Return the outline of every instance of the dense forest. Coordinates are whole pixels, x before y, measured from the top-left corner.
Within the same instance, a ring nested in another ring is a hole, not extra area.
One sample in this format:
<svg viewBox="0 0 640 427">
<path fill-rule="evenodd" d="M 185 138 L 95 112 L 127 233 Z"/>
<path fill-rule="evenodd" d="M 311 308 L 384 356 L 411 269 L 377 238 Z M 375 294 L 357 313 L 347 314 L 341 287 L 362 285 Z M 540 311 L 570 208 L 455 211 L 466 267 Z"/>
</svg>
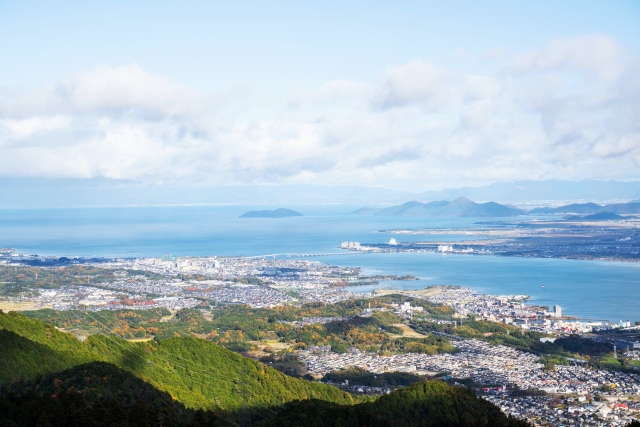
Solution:
<svg viewBox="0 0 640 427">
<path fill-rule="evenodd" d="M 142 427 L 152 427 L 160 425 L 164 427 L 215 427 L 220 425 L 218 415 L 210 411 L 197 411 L 184 420 L 174 416 L 172 411 L 158 411 L 150 405 L 137 401 L 129 408 L 116 399 L 98 399 L 90 405 L 84 400 L 82 393 L 61 390 L 54 394 L 46 395 L 31 391 L 25 393 L 21 395 L 0 395 L 0 427 Z"/>
<path fill-rule="evenodd" d="M 337 384 L 341 384 L 348 380 L 350 384 L 356 384 L 362 386 L 376 387 L 395 388 L 401 386 L 407 386 L 419 382 L 424 381 L 424 377 L 406 372 L 393 372 L 373 373 L 358 367 L 350 367 L 345 369 L 327 373 L 323 376 L 322 381 Z"/>
<path fill-rule="evenodd" d="M 371 427 L 473 427 L 477 426 L 492 427 L 520 427 L 531 426 L 527 422 L 506 416 L 496 406 L 485 400 L 478 397 L 468 389 L 449 386 L 439 381 L 422 381 L 383 396 L 372 402 L 366 402 L 355 405 L 338 405 L 316 400 L 298 401 L 287 404 L 282 411 L 264 423 L 265 427 L 295 426 L 308 427 L 362 426 Z"/>
</svg>

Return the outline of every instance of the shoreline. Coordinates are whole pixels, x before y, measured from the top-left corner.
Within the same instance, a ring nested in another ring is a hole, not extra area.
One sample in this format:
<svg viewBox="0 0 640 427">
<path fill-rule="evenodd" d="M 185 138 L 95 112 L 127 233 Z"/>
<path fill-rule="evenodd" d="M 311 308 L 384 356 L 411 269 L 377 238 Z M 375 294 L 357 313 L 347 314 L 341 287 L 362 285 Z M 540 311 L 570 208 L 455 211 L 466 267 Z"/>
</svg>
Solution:
<svg viewBox="0 0 640 427">
<path fill-rule="evenodd" d="M 281 256 L 219 257 L 220 262 L 227 260 L 244 260 L 266 265 L 272 263 L 284 264 L 298 262 L 317 265 L 314 269 L 333 266 L 355 270 L 362 268 L 360 279 L 354 275 L 354 286 L 347 280 L 341 281 L 337 275 L 333 283 L 328 285 L 325 290 L 339 290 L 345 293 L 365 294 L 372 291 L 390 288 L 398 292 L 415 292 L 437 283 L 466 287 L 478 294 L 489 295 L 499 295 L 513 293 L 531 295 L 527 305 L 550 307 L 559 303 L 566 307 L 566 311 L 575 313 L 572 317 L 583 322 L 597 322 L 616 323 L 618 315 L 601 310 L 591 311 L 580 310 L 574 311 L 577 306 L 590 307 L 594 303 L 583 298 L 589 295 L 588 287 L 582 286 L 580 277 L 574 277 L 573 270 L 564 264 L 548 263 L 555 259 L 561 262 L 567 259 L 549 258 L 538 259 L 544 264 L 517 264 L 470 262 L 474 257 L 447 257 L 448 253 L 437 255 L 433 252 L 385 252 L 392 257 L 387 259 L 381 252 L 345 251 L 339 254 L 328 254 L 322 257 L 310 254 L 304 258 L 285 258 Z M 136 258 L 129 257 L 112 259 L 101 258 L 70 260 L 72 264 L 56 265 L 45 265 L 21 264 L 25 267 L 47 267 L 52 268 L 82 264 L 92 264 L 97 267 L 110 268 L 124 268 L 118 265 L 131 264 L 140 267 L 152 258 Z M 531 275 L 537 271 L 552 272 L 556 270 L 568 278 L 553 276 L 557 283 L 548 282 L 549 277 Z M 213 257 L 180 257 L 181 260 L 192 260 L 194 265 L 206 260 L 211 265 L 216 263 Z M 148 265 L 145 269 L 182 276 L 178 268 L 171 273 L 159 265 Z M 602 276 L 610 283 L 607 270 L 600 270 L 606 273 L 586 284 L 592 287 L 601 287 Z M 627 285 L 629 273 L 635 274 L 635 269 L 623 272 L 620 291 L 624 292 Z M 632 322 L 637 320 L 632 312 L 626 313 L 622 310 L 621 316 Z M 570 294 L 579 288 L 583 301 L 575 300 Z M 518 271 L 522 266 L 531 266 L 523 277 Z M 20 257 L 8 256 L 5 260 L 20 262 Z M 343 256 L 358 254 L 362 257 L 350 259 Z M 539 283 L 547 284 L 546 291 L 539 289 Z M 584 278 L 589 281 L 594 275 L 587 273 Z M 267 276 L 256 273 L 265 280 L 272 280 Z M 456 271 L 465 272 L 458 278 Z M 4 247 L 3 252 L 8 253 L 9 249 Z M 502 257 L 490 257 L 496 261 Z M 601 267 L 595 266 L 591 270 L 597 270 Z M 432 267 L 438 267 L 439 271 L 435 271 Z"/>
<path fill-rule="evenodd" d="M 580 333 L 591 332 L 595 330 L 605 330 L 616 329 L 618 325 L 607 320 L 601 319 L 591 319 L 563 314 L 559 316 L 547 308 L 542 315 L 542 306 L 525 304 L 532 299 L 529 295 L 495 295 L 482 293 L 468 287 L 448 285 L 434 285 L 419 289 L 377 289 L 372 292 L 372 299 L 377 295 L 401 294 L 410 297 L 427 299 L 432 302 L 440 302 L 447 301 L 443 304 L 450 306 L 456 310 L 454 317 L 458 317 L 458 307 L 475 304 L 478 299 L 488 306 L 493 305 L 497 300 L 499 306 L 507 305 L 511 307 L 526 309 L 512 318 L 506 317 L 502 319 L 485 313 L 467 313 L 475 315 L 479 314 L 479 319 L 508 324 L 518 324 L 518 320 L 525 319 L 532 321 L 531 325 L 540 325 L 551 326 L 548 321 L 558 323 L 554 330 L 542 327 L 531 327 L 526 321 L 519 325 L 524 329 L 535 330 L 547 333 L 563 332 L 567 329 Z M 467 300 L 454 300 L 451 296 L 452 292 L 467 293 Z"/>
</svg>

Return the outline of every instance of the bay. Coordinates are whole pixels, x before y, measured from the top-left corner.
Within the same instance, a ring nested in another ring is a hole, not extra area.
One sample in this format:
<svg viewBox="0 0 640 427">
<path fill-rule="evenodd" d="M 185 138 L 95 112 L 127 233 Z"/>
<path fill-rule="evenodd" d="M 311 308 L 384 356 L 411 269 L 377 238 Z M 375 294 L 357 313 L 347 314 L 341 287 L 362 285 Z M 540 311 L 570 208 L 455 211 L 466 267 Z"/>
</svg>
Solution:
<svg viewBox="0 0 640 427">
<path fill-rule="evenodd" d="M 396 254 L 370 254 L 341 259 L 330 257 L 323 262 L 362 267 L 367 274 L 410 274 L 422 279 L 418 281 L 402 281 L 382 282 L 376 286 L 363 286 L 347 288 L 356 292 L 371 292 L 374 288 L 395 289 L 422 289 L 428 286 L 449 285 L 468 287 L 483 293 L 495 295 L 508 295 L 525 294 L 532 297 L 526 304 L 552 307 L 556 304 L 562 306 L 563 314 L 593 320 L 617 321 L 621 320 L 640 321 L 640 263 L 511 257 L 426 253 L 400 253 Z"/>
<path fill-rule="evenodd" d="M 463 235 L 395 235 L 378 232 L 384 229 L 417 228 L 454 228 L 469 227 L 487 218 L 416 218 L 349 215 L 357 206 L 333 205 L 303 205 L 299 206 L 282 206 L 304 213 L 303 217 L 281 218 L 237 218 L 245 211 L 272 208 L 263 206 L 183 206 L 59 209 L 0 209 L 0 246 L 16 248 L 20 253 L 45 255 L 97 257 L 156 257 L 168 254 L 183 256 L 225 255 L 250 256 L 273 254 L 324 254 L 341 252 L 338 245 L 345 240 L 367 243 L 382 243 L 394 237 L 399 241 L 452 240 L 470 239 Z M 635 263 L 499 257 L 474 255 L 447 255 L 428 253 L 404 253 L 400 254 L 356 254 L 311 257 L 304 258 L 337 265 L 364 267 L 365 272 L 377 274 L 411 274 L 423 279 L 415 282 L 383 282 L 377 287 L 418 288 L 433 285 L 460 285 L 491 294 L 529 294 L 533 305 L 562 305 L 564 314 L 607 320 L 640 320 L 640 265 Z M 371 288 L 359 287 L 355 291 L 370 292 Z"/>
</svg>

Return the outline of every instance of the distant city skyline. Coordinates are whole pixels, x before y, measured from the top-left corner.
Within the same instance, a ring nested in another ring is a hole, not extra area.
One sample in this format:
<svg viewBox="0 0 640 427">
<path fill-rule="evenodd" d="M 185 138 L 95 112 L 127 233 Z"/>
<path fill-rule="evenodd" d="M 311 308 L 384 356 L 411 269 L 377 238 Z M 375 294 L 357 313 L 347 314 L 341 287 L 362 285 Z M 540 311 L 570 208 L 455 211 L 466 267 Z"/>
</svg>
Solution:
<svg viewBox="0 0 640 427">
<path fill-rule="evenodd" d="M 124 182 L 142 186 L 319 185 L 355 185 L 413 192 L 523 180 L 602 180 L 637 181 L 640 175 L 640 4 L 632 1 L 504 2 L 325 2 L 321 4 L 273 2 L 151 2 L 92 4 L 77 2 L 6 2 L 0 3 L 0 51 L 7 66 L 0 68 L 0 181 L 19 179 Z"/>
</svg>

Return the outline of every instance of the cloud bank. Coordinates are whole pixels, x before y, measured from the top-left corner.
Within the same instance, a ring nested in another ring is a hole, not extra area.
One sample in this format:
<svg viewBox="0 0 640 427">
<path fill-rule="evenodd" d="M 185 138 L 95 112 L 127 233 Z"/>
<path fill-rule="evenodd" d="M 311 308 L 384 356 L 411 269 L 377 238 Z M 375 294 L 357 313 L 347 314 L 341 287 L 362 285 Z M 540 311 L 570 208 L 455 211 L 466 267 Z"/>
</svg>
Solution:
<svg viewBox="0 0 640 427">
<path fill-rule="evenodd" d="M 524 52 L 493 51 L 476 60 L 492 72 L 473 75 L 418 59 L 382 70 L 375 81 L 330 81 L 313 91 L 295 91 L 286 99 L 272 100 L 266 108 L 246 93 L 206 94 L 147 72 L 135 64 L 122 67 L 102 66 L 29 91 L 0 88 L 0 175 L 8 177 L 106 178 L 155 183 L 183 183 L 209 185 L 274 183 L 355 184 L 425 190 L 453 181 L 464 184 L 502 180 L 535 179 L 634 179 L 640 170 L 640 58 L 637 52 L 622 46 L 606 35 L 595 34 L 580 37 L 550 40 L 546 45 Z"/>
</svg>

